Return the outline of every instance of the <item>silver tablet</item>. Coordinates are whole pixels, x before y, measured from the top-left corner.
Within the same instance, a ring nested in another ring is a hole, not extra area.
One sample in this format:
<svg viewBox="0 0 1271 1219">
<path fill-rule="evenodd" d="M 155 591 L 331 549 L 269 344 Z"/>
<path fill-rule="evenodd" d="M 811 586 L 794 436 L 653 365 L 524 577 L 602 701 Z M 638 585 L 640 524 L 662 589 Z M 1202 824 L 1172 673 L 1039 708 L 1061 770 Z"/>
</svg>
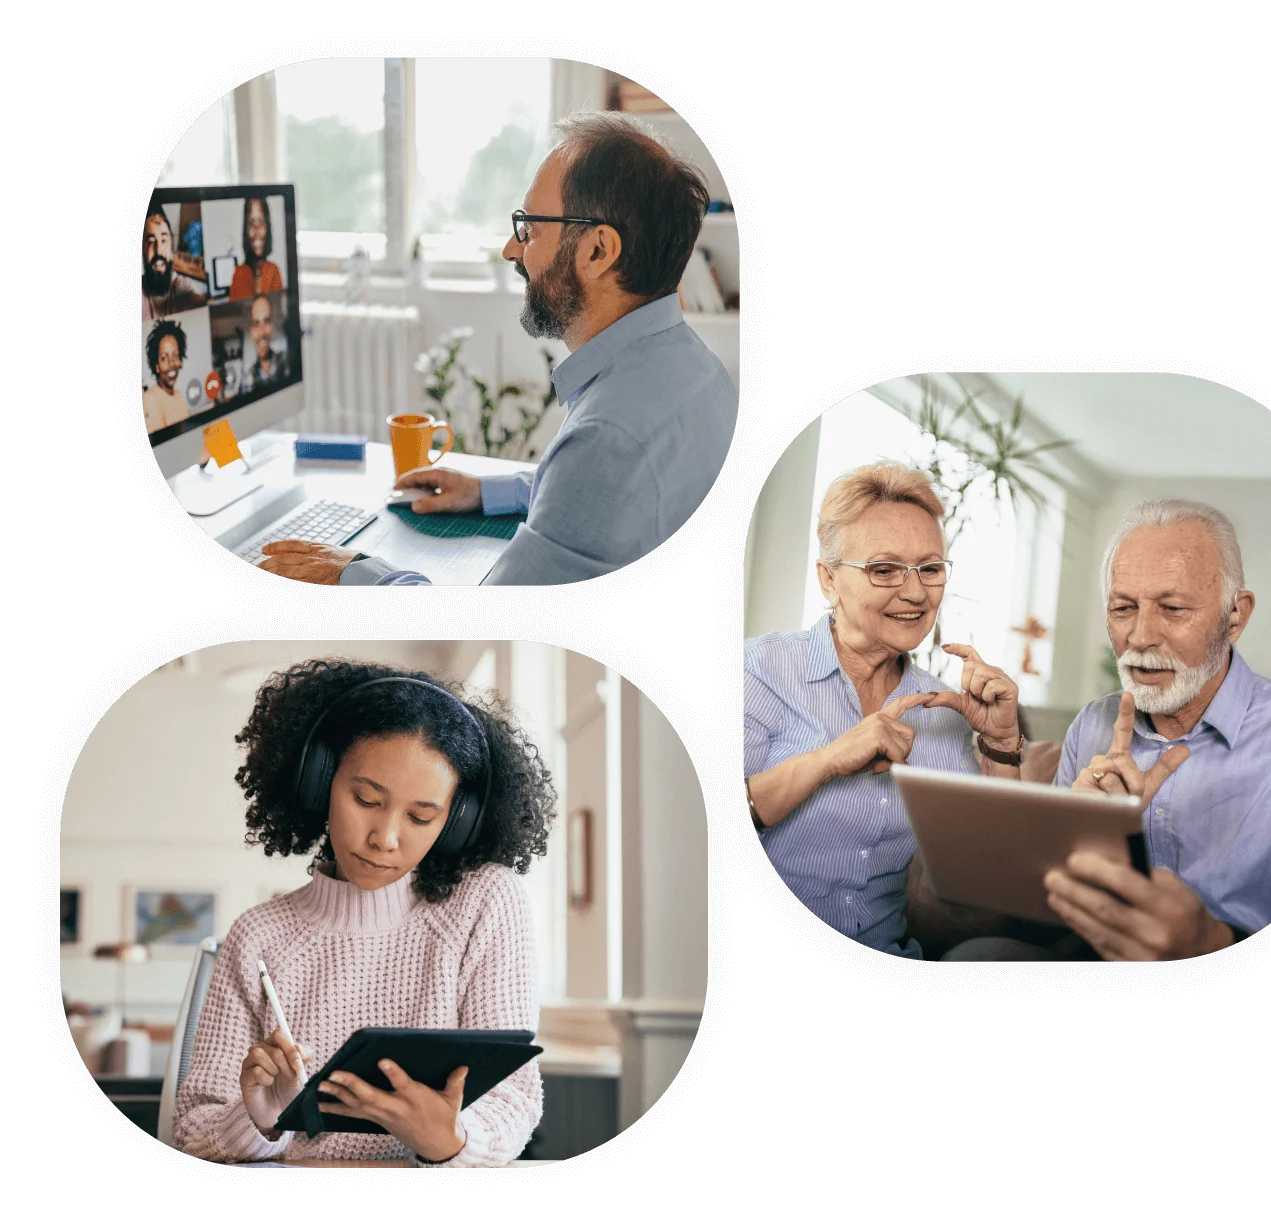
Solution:
<svg viewBox="0 0 1271 1219">
<path fill-rule="evenodd" d="M 1042 878 L 1048 869 L 1062 865 L 1073 850 L 1090 850 L 1146 871 L 1142 850 L 1141 801 L 1136 797 L 1075 792 L 1067 788 L 937 771 L 897 764 L 891 770 L 900 789 L 931 888 L 940 900 L 977 906 L 1048 923 L 1061 922 L 1048 905 Z"/>
</svg>

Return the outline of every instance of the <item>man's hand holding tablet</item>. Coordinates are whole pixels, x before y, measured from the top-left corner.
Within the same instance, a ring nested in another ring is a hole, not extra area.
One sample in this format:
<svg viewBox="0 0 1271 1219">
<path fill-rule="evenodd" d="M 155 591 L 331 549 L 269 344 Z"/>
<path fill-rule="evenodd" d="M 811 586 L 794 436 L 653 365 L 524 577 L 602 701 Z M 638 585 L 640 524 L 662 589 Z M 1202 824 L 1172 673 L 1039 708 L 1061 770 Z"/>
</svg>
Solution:
<svg viewBox="0 0 1271 1219">
<path fill-rule="evenodd" d="M 1151 877 L 1092 852 L 1074 852 L 1063 867 L 1049 870 L 1044 878 L 1049 906 L 1106 960 L 1167 960 L 1197 956 L 1229 946 L 1235 939 L 1231 928 L 1213 917 L 1195 893 L 1170 871 L 1153 867 Z M 1146 774 L 1139 769 L 1131 754 L 1135 712 L 1134 697 L 1128 692 L 1122 695 L 1109 752 L 1095 756 L 1074 782 L 1072 789 L 1141 797 L 1146 810 L 1166 780 L 1191 754 L 1185 745 L 1167 749 Z"/>
</svg>

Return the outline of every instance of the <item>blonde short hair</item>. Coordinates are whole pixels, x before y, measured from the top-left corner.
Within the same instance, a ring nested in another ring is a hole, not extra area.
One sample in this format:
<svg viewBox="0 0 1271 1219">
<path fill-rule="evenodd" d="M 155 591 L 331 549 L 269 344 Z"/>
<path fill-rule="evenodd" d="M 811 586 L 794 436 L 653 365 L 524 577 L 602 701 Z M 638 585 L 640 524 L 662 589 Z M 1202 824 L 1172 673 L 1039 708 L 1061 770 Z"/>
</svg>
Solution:
<svg viewBox="0 0 1271 1219">
<path fill-rule="evenodd" d="M 880 503 L 910 503 L 926 511 L 940 526 L 945 510 L 929 479 L 921 472 L 895 463 L 880 462 L 845 472 L 832 482 L 821 504 L 817 527 L 821 561 L 832 567 L 842 559 L 842 532 L 873 506 Z"/>
</svg>

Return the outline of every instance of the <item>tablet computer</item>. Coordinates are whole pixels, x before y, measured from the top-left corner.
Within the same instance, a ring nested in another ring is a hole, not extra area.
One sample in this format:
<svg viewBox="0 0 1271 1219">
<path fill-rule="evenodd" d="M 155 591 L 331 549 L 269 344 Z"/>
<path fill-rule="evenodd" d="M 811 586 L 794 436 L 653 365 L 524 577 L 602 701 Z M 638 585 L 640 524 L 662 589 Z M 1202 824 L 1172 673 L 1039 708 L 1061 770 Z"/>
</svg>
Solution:
<svg viewBox="0 0 1271 1219">
<path fill-rule="evenodd" d="M 385 1057 L 396 1063 L 413 1079 L 439 1091 L 444 1089 L 449 1074 L 460 1066 L 469 1067 L 461 1106 L 465 1108 L 539 1053 L 543 1047 L 531 1044 L 534 1034 L 525 1030 L 366 1028 L 355 1031 L 279 1116 L 278 1130 L 302 1131 L 311 1137 L 330 1132 L 387 1134 L 378 1123 L 319 1111 L 319 1102 L 335 1103 L 335 1098 L 316 1089 L 333 1071 L 348 1071 L 377 1089 L 390 1090 L 392 1086 L 376 1064 Z"/>
<path fill-rule="evenodd" d="M 899 764 L 892 767 L 932 890 L 940 900 L 982 907 L 1037 921 L 1060 925 L 1061 921 L 1047 903 L 1042 877 L 1051 867 L 1062 866 L 1073 850 L 1090 850 L 1149 873 L 1142 835 L 1141 802 L 1137 797 L 1075 792 L 1068 788 L 930 770 Z"/>
</svg>

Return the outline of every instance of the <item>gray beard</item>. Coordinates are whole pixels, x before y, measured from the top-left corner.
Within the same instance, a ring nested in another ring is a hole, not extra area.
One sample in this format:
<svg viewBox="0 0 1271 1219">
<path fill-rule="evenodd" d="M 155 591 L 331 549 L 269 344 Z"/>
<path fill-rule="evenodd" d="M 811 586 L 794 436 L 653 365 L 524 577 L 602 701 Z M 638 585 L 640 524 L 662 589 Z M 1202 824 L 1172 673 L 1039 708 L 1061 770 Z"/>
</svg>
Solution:
<svg viewBox="0 0 1271 1219">
<path fill-rule="evenodd" d="M 1204 685 L 1220 672 L 1227 660 L 1229 646 L 1225 621 L 1214 635 L 1203 663 L 1195 666 L 1187 666 L 1162 652 L 1127 649 L 1116 661 L 1122 688 L 1133 695 L 1136 709 L 1148 715 L 1171 715 L 1195 699 Z M 1135 682 L 1127 671 L 1131 665 L 1144 668 L 1171 669 L 1175 675 L 1166 687 L 1157 687 Z"/>
<path fill-rule="evenodd" d="M 561 339 L 582 310 L 582 286 L 573 265 L 573 251 L 563 247 L 551 267 L 535 282 L 527 279 L 524 301 L 519 320 L 526 333 L 533 338 Z"/>
</svg>

